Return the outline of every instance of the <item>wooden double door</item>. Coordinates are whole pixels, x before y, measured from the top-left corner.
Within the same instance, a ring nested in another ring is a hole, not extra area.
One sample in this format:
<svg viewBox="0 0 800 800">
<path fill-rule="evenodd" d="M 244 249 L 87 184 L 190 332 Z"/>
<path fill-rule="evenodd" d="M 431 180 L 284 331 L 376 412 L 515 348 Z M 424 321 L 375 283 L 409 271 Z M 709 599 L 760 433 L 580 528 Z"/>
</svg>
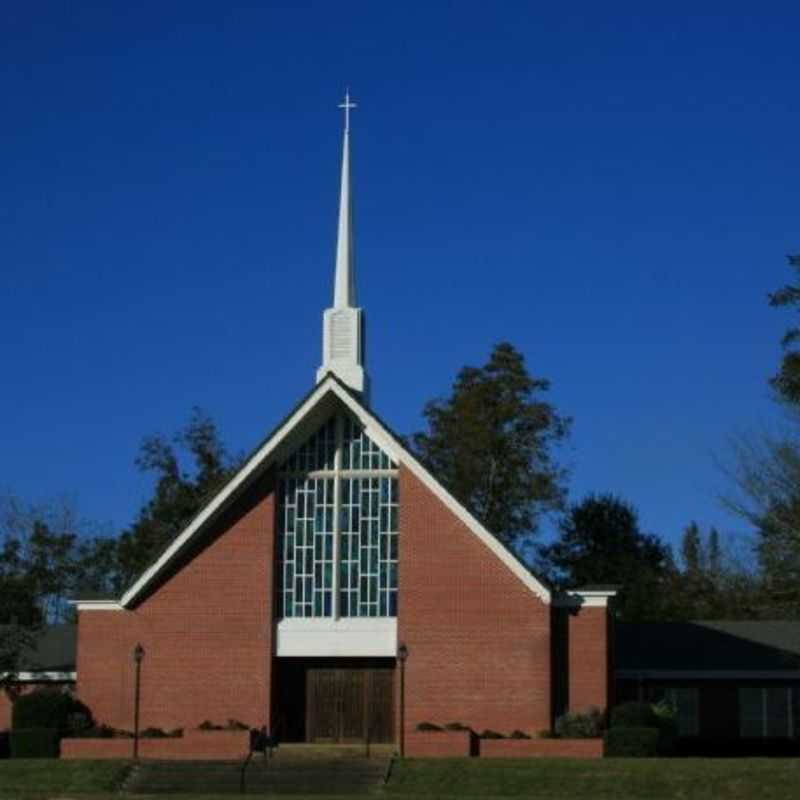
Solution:
<svg viewBox="0 0 800 800">
<path fill-rule="evenodd" d="M 387 668 L 366 669 L 342 668 L 309 668 L 306 675 L 306 732 L 308 741 L 340 743 L 370 741 L 377 743 L 388 743 L 394 741 L 394 670 Z"/>
</svg>

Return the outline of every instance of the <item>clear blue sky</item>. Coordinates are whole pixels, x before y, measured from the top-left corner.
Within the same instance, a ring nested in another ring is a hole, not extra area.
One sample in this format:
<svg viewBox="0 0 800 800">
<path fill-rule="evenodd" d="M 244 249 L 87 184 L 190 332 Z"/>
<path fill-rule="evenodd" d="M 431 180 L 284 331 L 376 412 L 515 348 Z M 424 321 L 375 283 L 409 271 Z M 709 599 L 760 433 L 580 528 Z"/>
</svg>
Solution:
<svg viewBox="0 0 800 800">
<path fill-rule="evenodd" d="M 424 401 L 447 391 L 459 366 L 484 362 L 494 342 L 508 339 L 524 352 L 532 372 L 552 380 L 551 400 L 576 422 L 563 458 L 572 468 L 571 499 L 592 491 L 616 491 L 638 506 L 645 527 L 673 541 L 688 520 L 742 530 L 717 502 L 726 482 L 715 465 L 732 433 L 769 423 L 778 416 L 765 382 L 779 361 L 779 336 L 791 319 L 766 305 L 766 294 L 789 278 L 784 255 L 800 249 L 800 115 L 798 102 L 800 6 L 795 2 L 548 3 L 482 2 L 103 3 L 6 1 L 0 7 L 0 454 L 0 487 L 30 501 L 71 494 L 85 516 L 121 527 L 131 521 L 150 485 L 132 463 L 144 434 L 178 430 L 195 404 L 211 412 L 233 451 L 249 450 L 311 386 L 320 357 L 320 316 L 332 293 L 341 121 L 336 105 L 348 83 L 359 105 L 353 124 L 358 283 L 369 322 L 368 359 L 377 411 L 401 433 L 419 428 Z"/>
</svg>

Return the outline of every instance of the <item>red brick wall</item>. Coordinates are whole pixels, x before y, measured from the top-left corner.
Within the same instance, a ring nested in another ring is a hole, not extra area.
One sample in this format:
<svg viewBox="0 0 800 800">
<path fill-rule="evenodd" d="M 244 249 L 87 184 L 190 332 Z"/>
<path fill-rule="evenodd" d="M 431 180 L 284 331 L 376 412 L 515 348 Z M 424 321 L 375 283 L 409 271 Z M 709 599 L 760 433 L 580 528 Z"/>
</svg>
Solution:
<svg viewBox="0 0 800 800">
<path fill-rule="evenodd" d="M 480 757 L 491 758 L 602 758 L 604 751 L 604 743 L 602 738 L 586 739 L 554 739 L 534 738 L 529 740 L 521 739 L 484 739 L 480 741 Z"/>
<path fill-rule="evenodd" d="M 568 642 L 569 680 L 568 697 L 569 710 L 581 712 L 593 706 L 605 712 L 608 706 L 609 693 L 609 613 L 606 608 L 592 607 L 583 607 L 579 609 L 570 609 L 568 616 Z"/>
<path fill-rule="evenodd" d="M 405 468 L 400 467 L 399 640 L 407 645 L 409 653 L 406 665 L 406 731 L 409 736 L 419 722 L 428 721 L 440 724 L 459 721 L 479 732 L 486 728 L 506 733 L 518 728 L 530 734 L 550 726 L 550 611 L 445 505 Z"/>
<path fill-rule="evenodd" d="M 249 751 L 249 731 L 218 731 L 210 732 L 194 731 L 181 738 L 139 739 L 139 757 L 144 759 L 185 760 L 239 760 L 245 757 Z M 65 759 L 125 759 L 133 757 L 133 738 L 96 739 L 79 738 L 77 739 L 62 739 L 60 746 L 61 757 Z"/>
<path fill-rule="evenodd" d="M 269 724 L 272 638 L 274 510 L 271 480 L 265 477 L 235 503 L 235 509 L 214 525 L 203 549 L 131 611 L 81 611 L 79 617 L 77 665 L 78 678 L 77 693 L 101 722 L 129 730 L 133 728 L 134 676 L 132 650 L 139 641 L 147 651 L 141 669 L 141 727 L 175 728 L 195 726 L 206 719 L 219 723 L 233 717 L 254 727 Z"/>
</svg>

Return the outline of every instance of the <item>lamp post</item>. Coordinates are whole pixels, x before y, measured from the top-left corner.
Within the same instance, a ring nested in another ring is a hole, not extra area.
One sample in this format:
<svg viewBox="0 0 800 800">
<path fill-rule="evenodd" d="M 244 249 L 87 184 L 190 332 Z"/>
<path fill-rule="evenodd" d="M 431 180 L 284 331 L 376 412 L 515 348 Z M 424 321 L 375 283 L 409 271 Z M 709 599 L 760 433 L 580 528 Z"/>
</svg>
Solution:
<svg viewBox="0 0 800 800">
<path fill-rule="evenodd" d="M 398 648 L 397 652 L 397 656 L 400 666 L 400 759 L 404 758 L 405 754 L 405 664 L 408 657 L 408 649 L 405 643 L 401 643 Z"/>
<path fill-rule="evenodd" d="M 139 730 L 140 700 L 140 688 L 141 666 L 142 661 L 145 655 L 145 651 L 141 643 L 137 643 L 133 651 L 133 657 L 135 664 L 135 688 L 134 711 L 134 729 L 133 752 L 133 758 L 138 760 Z"/>
</svg>

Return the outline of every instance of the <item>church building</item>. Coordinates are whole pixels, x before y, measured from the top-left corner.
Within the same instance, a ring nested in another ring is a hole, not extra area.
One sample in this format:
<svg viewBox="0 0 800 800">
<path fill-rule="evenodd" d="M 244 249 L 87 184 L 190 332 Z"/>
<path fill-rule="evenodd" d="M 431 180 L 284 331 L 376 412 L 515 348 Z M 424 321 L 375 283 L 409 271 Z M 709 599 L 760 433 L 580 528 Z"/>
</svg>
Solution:
<svg viewBox="0 0 800 800">
<path fill-rule="evenodd" d="M 551 728 L 556 714 L 609 705 L 610 657 L 608 602 L 614 593 L 600 589 L 557 594 L 540 580 L 436 480 L 371 407 L 364 337 L 364 312 L 356 300 L 350 169 L 350 98 L 346 99 L 333 306 L 322 317 L 322 360 L 314 385 L 235 474 L 120 598 L 78 600 L 77 693 L 101 723 L 131 730 L 136 669 L 132 651 L 141 644 L 141 727 L 192 728 L 206 720 L 223 725 L 230 719 L 276 731 L 283 740 L 320 742 L 403 741 L 412 756 L 419 723 L 461 723 L 476 731 L 523 732 L 531 736 Z"/>
</svg>

